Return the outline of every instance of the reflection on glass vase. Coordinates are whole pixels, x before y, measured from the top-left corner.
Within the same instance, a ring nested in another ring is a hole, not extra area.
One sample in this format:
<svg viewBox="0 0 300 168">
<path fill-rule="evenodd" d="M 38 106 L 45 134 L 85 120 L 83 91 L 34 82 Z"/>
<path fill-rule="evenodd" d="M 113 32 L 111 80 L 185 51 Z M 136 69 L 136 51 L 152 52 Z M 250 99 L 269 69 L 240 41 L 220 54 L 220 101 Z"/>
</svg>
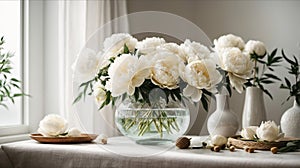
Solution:
<svg viewBox="0 0 300 168">
<path fill-rule="evenodd" d="M 281 118 L 281 122 L 280 125 L 283 133 L 285 133 L 285 136 L 291 137 L 300 138 L 300 132 L 299 128 L 300 124 L 300 103 L 299 105 L 295 99 L 294 101 L 294 105 L 283 114 Z"/>
<path fill-rule="evenodd" d="M 118 106 L 115 116 L 115 121 L 118 128 L 123 135 L 126 136 L 140 144 L 154 145 L 163 144 L 167 142 L 173 142 L 179 137 L 186 133 L 189 125 L 190 119 L 190 114 L 188 109 L 180 102 L 169 102 L 168 104 L 161 106 L 162 105 L 157 106 L 153 105 L 151 106 L 146 103 L 142 104 L 143 103 L 134 102 L 131 100 L 127 99 Z"/>
<path fill-rule="evenodd" d="M 245 100 L 244 105 L 242 119 L 242 127 L 245 128 L 251 126 L 258 126 L 262 123 L 261 122 L 266 120 L 266 111 L 265 107 L 263 91 L 259 88 L 255 87 L 249 87 L 247 88 L 246 89 Z"/>
<path fill-rule="evenodd" d="M 223 95 L 217 94 L 216 97 L 216 111 L 211 114 L 208 119 L 207 124 L 208 131 L 210 135 L 222 135 L 226 137 L 228 137 L 236 135 L 236 133 L 239 127 L 239 123 L 237 118 L 236 116 L 230 108 L 229 105 L 229 96 L 227 95 Z"/>
</svg>

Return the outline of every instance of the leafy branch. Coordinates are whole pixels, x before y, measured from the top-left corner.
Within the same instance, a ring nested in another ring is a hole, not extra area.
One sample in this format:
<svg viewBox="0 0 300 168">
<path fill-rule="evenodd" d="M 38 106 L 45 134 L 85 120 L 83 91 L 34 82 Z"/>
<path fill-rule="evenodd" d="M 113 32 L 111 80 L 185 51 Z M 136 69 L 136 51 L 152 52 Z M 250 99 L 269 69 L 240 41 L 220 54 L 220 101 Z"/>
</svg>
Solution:
<svg viewBox="0 0 300 168">
<path fill-rule="evenodd" d="M 15 103 L 15 100 L 13 100 L 17 97 L 20 97 L 25 95 L 27 94 L 22 93 L 21 85 L 21 81 L 13 77 L 11 77 L 11 70 L 13 69 L 11 65 L 11 63 L 12 63 L 10 59 L 15 55 L 9 52 L 3 53 L 2 54 L 3 47 L 1 46 L 5 43 L 4 38 L 5 37 L 1 37 L 0 42 L 0 106 L 2 106 L 6 108 L 8 108 L 6 104 L 4 103 L 8 100 L 9 100 L 13 103 Z M 14 88 L 18 90 L 20 91 L 15 93 Z"/>
<path fill-rule="evenodd" d="M 289 79 L 285 77 L 284 84 L 283 82 L 280 86 L 281 89 L 285 89 L 289 90 L 290 94 L 287 98 L 286 101 L 288 101 L 291 97 L 295 96 L 296 100 L 297 103 L 300 104 L 300 77 L 299 60 L 294 56 L 293 55 L 293 60 L 288 58 L 285 54 L 283 50 L 282 51 L 282 55 L 285 61 L 289 63 L 290 65 L 291 66 L 287 68 L 289 75 L 290 73 L 293 77 L 294 75 L 295 83 L 292 83 Z"/>
<path fill-rule="evenodd" d="M 246 87 L 258 87 L 266 94 L 272 99 L 273 99 L 272 95 L 271 94 L 264 86 L 266 84 L 271 84 L 276 82 L 274 81 L 280 81 L 280 77 L 279 79 L 274 73 L 274 68 L 279 66 L 282 60 L 282 56 L 276 56 L 277 50 L 278 49 L 274 49 L 271 53 L 272 54 L 265 54 L 264 56 L 260 56 L 255 53 L 255 52 L 249 55 L 254 62 L 254 68 L 253 77 L 249 79 L 248 80 L 245 84 Z M 258 63 L 262 65 L 262 69 L 259 69 Z M 267 57 L 266 61 L 265 59 L 266 55 Z"/>
<path fill-rule="evenodd" d="M 77 103 L 78 102 L 82 99 L 86 100 L 85 99 L 86 95 L 92 95 L 93 91 L 93 87 L 94 83 L 100 81 L 104 87 L 109 79 L 109 77 L 108 70 L 111 65 L 115 61 L 116 57 L 111 57 L 109 60 L 110 63 L 99 70 L 99 71 L 94 78 L 81 84 L 78 89 L 79 89 L 79 92 L 76 98 L 74 99 L 73 104 Z M 112 102 L 112 105 L 114 105 L 116 98 L 115 98 L 111 96 L 111 92 L 107 90 L 105 90 L 106 94 L 106 97 L 102 104 L 100 105 L 99 110 L 101 109 Z M 124 44 L 124 48 L 123 53 L 117 55 L 118 58 L 121 54 L 129 54 L 130 52 L 126 44 Z"/>
</svg>

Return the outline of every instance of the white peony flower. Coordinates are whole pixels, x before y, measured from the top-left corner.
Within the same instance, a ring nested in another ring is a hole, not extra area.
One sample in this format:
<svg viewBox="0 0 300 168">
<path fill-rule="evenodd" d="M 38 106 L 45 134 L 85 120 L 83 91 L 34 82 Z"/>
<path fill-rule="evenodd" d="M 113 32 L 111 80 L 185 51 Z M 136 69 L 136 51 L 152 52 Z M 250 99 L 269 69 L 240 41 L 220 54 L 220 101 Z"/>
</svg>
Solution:
<svg viewBox="0 0 300 168">
<path fill-rule="evenodd" d="M 68 125 L 67 121 L 60 116 L 55 114 L 52 114 L 45 116 L 43 120 L 40 121 L 39 126 L 38 132 L 44 136 L 48 136 L 46 137 L 53 136 L 57 136 L 66 132 Z"/>
<path fill-rule="evenodd" d="M 184 52 L 183 56 L 184 55 L 186 55 L 186 59 L 188 63 L 189 63 L 196 60 L 209 59 L 210 57 L 210 53 L 209 49 L 205 46 L 197 42 L 191 42 L 191 41 L 187 39 L 184 43 L 180 45 L 180 46 Z"/>
<path fill-rule="evenodd" d="M 149 54 L 155 50 L 156 50 L 156 47 L 161 46 L 159 45 L 165 44 L 165 40 L 162 38 L 154 37 L 150 37 L 152 38 L 147 38 L 137 43 L 136 47 L 139 51 L 140 52 L 143 54 Z"/>
<path fill-rule="evenodd" d="M 70 137 L 79 137 L 81 135 L 81 131 L 79 129 L 75 128 L 71 128 L 71 130 L 70 128 L 67 135 Z"/>
<path fill-rule="evenodd" d="M 227 138 L 221 135 L 214 135 L 211 139 L 211 141 L 212 145 L 217 146 L 221 146 L 226 144 L 227 142 Z"/>
<path fill-rule="evenodd" d="M 95 98 L 97 104 L 101 106 L 106 99 L 106 93 L 105 88 L 99 80 L 98 82 L 96 82 L 93 86 L 93 95 Z"/>
<path fill-rule="evenodd" d="M 117 34 L 113 34 L 113 35 L 109 37 L 104 40 L 104 52 L 110 51 L 109 52 L 114 56 L 116 56 L 122 52 L 123 52 L 125 43 L 129 50 L 129 51 L 133 52 L 135 48 L 138 41 L 133 37 L 129 34 L 125 33 L 119 33 Z"/>
<path fill-rule="evenodd" d="M 168 52 L 157 52 L 154 57 L 155 61 L 151 68 L 151 80 L 153 84 L 160 86 L 158 87 L 172 89 L 178 88 L 178 84 L 180 80 L 179 77 L 179 66 L 180 62 L 179 58 L 173 55 L 172 53 Z"/>
<path fill-rule="evenodd" d="M 202 91 L 199 90 L 202 89 L 212 90 L 222 79 L 222 77 L 220 73 L 216 70 L 216 66 L 211 60 L 205 59 L 207 60 L 197 60 L 190 63 L 182 70 L 181 71 L 181 76 L 184 81 L 188 83 L 187 87 L 183 90 L 183 94 L 188 97 L 191 97 L 193 101 L 197 102 L 201 99 Z"/>
<path fill-rule="evenodd" d="M 183 94 L 185 97 L 189 97 L 193 100 L 192 101 L 196 102 L 200 101 L 201 97 L 202 97 L 202 93 L 203 93 L 201 89 L 197 89 L 196 87 L 189 85 L 187 85 L 183 90 Z"/>
<path fill-rule="evenodd" d="M 122 95 L 122 94 L 127 92 L 129 95 L 133 95 L 135 88 L 141 86 L 145 79 L 149 77 L 150 74 L 149 67 L 145 66 L 143 59 L 138 59 L 138 57 L 130 55 L 131 54 L 122 54 L 121 56 L 116 58 L 114 64 L 113 62 L 108 70 L 108 73 L 110 77 L 109 85 L 106 88 L 110 89 L 111 92 L 113 97 L 116 97 Z"/>
<path fill-rule="evenodd" d="M 184 50 L 184 48 L 185 46 L 182 47 L 175 43 L 166 43 L 164 44 L 163 44 L 157 47 L 157 52 L 162 52 L 160 51 L 166 52 L 170 52 L 177 56 L 185 63 L 187 63 L 187 55 Z"/>
<path fill-rule="evenodd" d="M 256 126 L 249 126 L 251 127 L 243 128 L 241 132 L 241 136 L 245 139 L 253 140 L 257 137 L 255 137 L 257 128 L 259 127 Z"/>
<path fill-rule="evenodd" d="M 241 49 L 239 50 L 243 50 L 245 46 L 245 43 L 242 38 L 232 34 L 227 34 L 229 35 L 224 35 L 220 37 L 217 39 L 215 39 L 213 43 L 214 43 L 214 49 L 218 52 L 222 52 L 220 51 L 226 48 L 230 48 L 235 47 Z"/>
<path fill-rule="evenodd" d="M 80 82 L 84 82 L 89 80 L 93 78 L 98 71 L 100 62 L 100 54 L 96 54 L 96 52 L 95 51 L 88 48 L 84 48 L 86 49 L 83 49 L 76 59 L 72 66 L 72 68 L 74 72 L 74 79 L 80 81 Z"/>
<path fill-rule="evenodd" d="M 247 42 L 245 46 L 245 51 L 250 53 L 251 54 L 255 53 L 259 56 L 264 56 L 266 53 L 266 48 L 263 42 L 251 40 Z"/>
<path fill-rule="evenodd" d="M 228 72 L 230 80 L 231 85 L 240 93 L 243 91 L 243 85 L 246 81 L 246 79 L 251 77 L 253 67 L 253 63 L 251 60 L 249 55 L 245 53 L 242 53 L 240 49 L 233 47 L 234 48 L 229 48 L 223 49 L 221 53 L 218 54 L 219 58 L 219 66 L 224 70 Z"/>
<path fill-rule="evenodd" d="M 265 121 L 267 122 L 262 122 L 258 129 L 257 127 L 256 134 L 260 141 L 269 141 L 269 142 L 277 140 L 283 137 L 284 135 L 284 133 L 280 133 L 280 126 L 277 126 L 275 122 L 273 121 Z"/>
</svg>

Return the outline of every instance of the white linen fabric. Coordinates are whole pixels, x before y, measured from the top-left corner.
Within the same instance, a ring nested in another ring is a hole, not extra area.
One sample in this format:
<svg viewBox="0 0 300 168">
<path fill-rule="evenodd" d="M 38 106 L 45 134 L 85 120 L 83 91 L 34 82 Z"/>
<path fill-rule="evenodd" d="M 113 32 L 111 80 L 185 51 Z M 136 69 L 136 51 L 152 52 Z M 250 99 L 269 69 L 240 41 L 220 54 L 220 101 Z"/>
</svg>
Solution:
<svg viewBox="0 0 300 168">
<path fill-rule="evenodd" d="M 114 125 L 114 115 L 113 111 L 109 106 L 100 111 L 99 110 L 92 97 L 86 97 L 85 100 L 73 105 L 72 103 L 77 94 L 79 84 L 86 81 L 79 80 L 75 73 L 73 77 L 72 65 L 78 56 L 83 56 L 78 54 L 83 50 L 87 48 L 92 49 L 97 52 L 101 49 L 100 47 L 105 38 L 114 33 L 124 32 L 128 32 L 128 23 L 125 16 L 127 12 L 126 0 L 105 0 L 97 1 L 82 0 L 78 1 L 59 1 L 59 16 L 60 22 L 59 31 L 60 52 L 61 58 L 60 62 L 64 73 L 60 76 L 63 83 L 61 86 L 62 95 L 64 98 L 64 102 L 61 107 L 62 115 L 67 118 L 71 127 L 79 127 L 83 132 L 98 133 L 96 134 L 102 133 L 111 136 L 117 135 L 118 133 Z M 123 20 L 112 22 L 110 21 L 123 15 Z"/>
<path fill-rule="evenodd" d="M 223 150 L 220 152 L 213 152 L 207 149 L 190 149 L 180 150 L 171 145 L 166 148 L 166 146 L 157 146 L 139 145 L 129 140 L 125 137 L 114 137 L 108 139 L 108 145 L 92 144 L 68 144 L 64 145 L 60 144 L 41 144 L 32 140 L 3 145 L 2 148 L 15 168 L 50 168 L 54 167 L 75 168 L 75 167 L 94 168 L 108 167 L 115 168 L 138 168 L 142 167 L 149 168 L 155 168 L 159 167 L 164 168 L 198 168 L 202 167 L 207 168 L 213 167 L 218 168 L 220 167 L 225 168 L 252 168 L 256 167 L 267 168 L 300 168 L 300 159 L 299 161 L 300 151 L 296 152 L 273 154 L 269 151 L 257 151 L 254 153 L 248 153 L 241 149 L 231 152 L 228 150 Z"/>
</svg>

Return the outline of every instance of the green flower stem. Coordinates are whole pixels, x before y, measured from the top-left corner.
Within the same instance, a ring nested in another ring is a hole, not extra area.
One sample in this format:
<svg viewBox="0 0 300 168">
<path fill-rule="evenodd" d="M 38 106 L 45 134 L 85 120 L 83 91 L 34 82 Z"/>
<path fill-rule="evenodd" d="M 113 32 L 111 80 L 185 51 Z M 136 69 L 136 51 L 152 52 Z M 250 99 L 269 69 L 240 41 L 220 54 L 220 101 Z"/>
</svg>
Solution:
<svg viewBox="0 0 300 168">
<path fill-rule="evenodd" d="M 168 117 L 167 113 L 163 110 L 158 112 L 159 114 L 156 113 L 150 110 L 143 114 L 140 118 L 140 113 L 136 113 L 134 118 L 125 118 L 123 119 L 124 123 L 123 125 L 124 129 L 128 131 L 130 129 L 135 125 L 137 125 L 138 136 L 142 136 L 146 133 L 151 131 L 151 125 L 154 124 L 156 130 L 159 134 L 162 139 L 163 135 L 163 130 L 165 130 L 168 134 L 172 134 L 173 130 L 177 132 L 180 130 L 176 120 L 176 117 Z"/>
<path fill-rule="evenodd" d="M 255 84 L 256 80 L 257 70 L 257 60 L 254 60 L 254 68 L 253 81 L 253 86 L 257 86 Z"/>
</svg>

